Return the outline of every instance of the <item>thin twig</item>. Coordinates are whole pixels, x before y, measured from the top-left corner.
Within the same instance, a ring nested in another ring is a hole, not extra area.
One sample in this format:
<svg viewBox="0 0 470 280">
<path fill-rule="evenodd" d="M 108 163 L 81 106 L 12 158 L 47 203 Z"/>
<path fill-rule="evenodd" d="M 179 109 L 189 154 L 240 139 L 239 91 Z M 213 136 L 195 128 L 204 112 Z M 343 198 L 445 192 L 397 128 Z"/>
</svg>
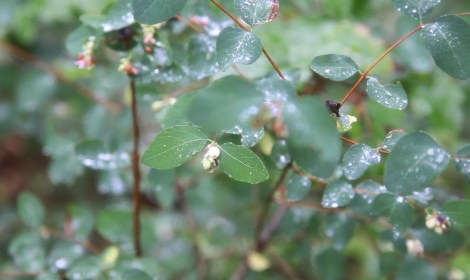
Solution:
<svg viewBox="0 0 470 280">
<path fill-rule="evenodd" d="M 341 137 L 344 141 L 354 145 L 354 144 L 358 144 L 358 142 L 346 137 L 343 136 Z M 390 151 L 379 148 L 377 149 L 375 149 L 379 152 L 385 154 L 389 154 L 390 152 Z"/>
<path fill-rule="evenodd" d="M 87 99 L 93 102 L 101 105 L 109 111 L 114 112 L 119 111 L 121 107 L 119 104 L 104 100 L 96 96 L 90 89 L 79 83 L 70 80 L 66 77 L 60 72 L 51 66 L 46 62 L 38 57 L 10 43 L 6 41 L 0 40 L 0 46 L 6 50 L 12 55 L 17 58 L 23 61 L 32 65 L 55 78 L 57 81 L 70 87 L 76 92 Z"/>
<path fill-rule="evenodd" d="M 470 12 L 466 12 L 462 13 L 458 13 L 454 15 L 458 16 L 470 16 Z"/>
<path fill-rule="evenodd" d="M 232 19 L 239 27 L 248 32 L 252 31 L 247 27 L 236 17 L 226 9 L 220 3 L 215 0 L 210 0 L 213 4 L 217 6 L 220 10 Z M 272 58 L 264 47 L 263 46 L 262 51 L 271 64 L 272 66 L 280 77 L 284 80 L 286 79 L 285 77 L 278 66 Z"/>
<path fill-rule="evenodd" d="M 394 49 L 402 42 L 412 35 L 418 31 L 423 28 L 423 27 L 422 23 L 415 28 L 411 31 L 406 34 L 397 41 L 391 46 L 383 53 L 368 67 L 364 73 L 362 73 L 356 83 L 352 86 L 348 92 L 341 101 L 340 104 L 342 106 L 352 94 L 359 85 L 367 76 L 372 69 L 389 53 Z"/>
<path fill-rule="evenodd" d="M 194 31 L 198 33 L 202 33 L 202 32 L 199 28 L 189 21 L 185 19 L 179 15 L 175 15 L 174 18 L 176 19 Z"/>
<path fill-rule="evenodd" d="M 130 80 L 131 98 L 132 124 L 133 128 L 133 144 L 132 161 L 133 183 L 133 239 L 135 254 L 139 258 L 142 254 L 140 235 L 140 222 L 139 218 L 140 214 L 140 180 L 141 174 L 139 160 L 140 162 L 139 147 L 140 135 L 138 117 L 138 113 L 136 97 L 136 92 L 135 83 L 132 79 Z"/>
<path fill-rule="evenodd" d="M 9 278 L 26 277 L 30 276 L 31 277 L 38 276 L 44 273 L 42 272 L 32 272 L 14 271 L 2 271 L 4 272 L 0 272 L 0 278 L 2 278 L 3 279 L 8 277 Z"/>
<path fill-rule="evenodd" d="M 277 254 L 272 251 L 269 251 L 269 255 L 271 259 L 275 262 L 282 272 L 287 276 L 289 280 L 300 280 L 302 279 L 288 263 L 283 260 L 285 259 L 282 258 Z"/>
</svg>

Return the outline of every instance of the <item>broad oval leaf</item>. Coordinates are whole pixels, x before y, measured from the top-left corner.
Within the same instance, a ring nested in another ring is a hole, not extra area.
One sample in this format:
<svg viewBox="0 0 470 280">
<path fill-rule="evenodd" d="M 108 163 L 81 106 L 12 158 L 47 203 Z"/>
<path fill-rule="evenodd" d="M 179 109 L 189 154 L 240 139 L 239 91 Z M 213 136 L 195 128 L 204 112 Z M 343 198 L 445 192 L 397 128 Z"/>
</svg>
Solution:
<svg viewBox="0 0 470 280">
<path fill-rule="evenodd" d="M 398 269 L 398 273 L 395 280 L 412 280 L 419 279 L 434 280 L 438 279 L 436 270 L 434 266 L 426 261 L 427 260 L 422 259 L 407 257 Z"/>
<path fill-rule="evenodd" d="M 348 207 L 351 211 L 364 215 L 371 215 L 370 211 L 372 203 L 376 196 L 382 193 L 387 192 L 385 186 L 378 183 L 372 180 L 368 179 L 368 180 L 363 181 L 355 187 L 355 192 L 356 194 L 353 200 Z"/>
<path fill-rule="evenodd" d="M 110 242 L 129 242 L 132 238 L 132 212 L 128 210 L 122 209 L 105 209 L 100 212 L 97 217 L 96 226 L 98 232 Z"/>
<path fill-rule="evenodd" d="M 285 102 L 282 113 L 282 117 L 287 130 L 287 142 L 290 154 L 295 162 L 305 171 L 317 177 L 325 179 L 332 175 L 338 164 L 341 154 L 341 141 L 334 121 L 325 107 L 319 100 L 314 97 L 303 97 L 286 103 Z"/>
<path fill-rule="evenodd" d="M 289 201 L 299 201 L 306 197 L 308 194 L 311 188 L 311 181 L 306 177 L 292 172 L 286 183 L 286 199 Z"/>
<path fill-rule="evenodd" d="M 349 204 L 354 197 L 355 193 L 350 183 L 343 179 L 338 179 L 330 182 L 327 186 L 324 192 L 321 203 L 323 207 L 328 208 L 336 208 L 345 206 Z"/>
<path fill-rule="evenodd" d="M 100 29 L 104 32 L 108 32 L 121 29 L 134 23 L 134 16 L 132 12 L 131 3 L 132 0 L 117 0 L 113 6 L 108 10 L 106 14 L 102 15 L 86 14 L 81 16 L 80 19 L 84 24 Z"/>
<path fill-rule="evenodd" d="M 45 267 L 46 263 L 46 250 L 44 242 L 38 233 L 34 232 L 23 232 L 15 235 L 11 241 L 8 247 L 8 252 L 13 258 L 15 266 L 22 271 L 31 272 L 35 272 L 39 271 Z"/>
<path fill-rule="evenodd" d="M 335 81 L 342 81 L 347 79 L 355 75 L 358 71 L 358 66 L 350 57 L 342 55 L 330 54 L 325 55 L 321 55 L 316 57 L 312 60 L 311 67 L 312 70 L 323 77 Z"/>
<path fill-rule="evenodd" d="M 104 170 L 108 170 L 121 168 L 129 166 L 130 161 L 128 153 L 123 152 L 119 152 L 111 153 L 106 150 L 102 142 L 95 140 L 86 140 L 77 144 L 75 148 L 75 153 L 80 162 L 85 166 L 93 169 Z"/>
<path fill-rule="evenodd" d="M 348 149 L 345 153 L 343 159 L 343 172 L 346 178 L 350 180 L 354 180 L 357 179 L 364 174 L 365 171 L 372 165 L 379 164 L 381 159 L 380 153 L 375 149 L 368 146 L 364 144 L 355 144 Z"/>
<path fill-rule="evenodd" d="M 22 192 L 18 199 L 18 213 L 23 223 L 32 228 L 38 228 L 44 223 L 45 212 L 44 208 L 42 204 L 37 197 L 32 194 L 28 192 Z"/>
<path fill-rule="evenodd" d="M 470 183 L 470 145 L 467 145 L 458 150 L 454 157 L 456 164 L 457 171 L 464 175 L 467 181 Z"/>
<path fill-rule="evenodd" d="M 440 211 L 450 219 L 451 225 L 455 224 L 461 226 L 466 227 L 470 226 L 470 200 L 458 200 L 452 201 L 446 203 Z"/>
<path fill-rule="evenodd" d="M 220 157 L 218 159 L 219 165 L 222 171 L 228 175 L 232 179 L 253 184 L 256 184 L 265 181 L 269 178 L 269 174 L 260 158 L 251 150 L 242 146 L 231 143 L 226 143 L 219 146 L 221 151 Z"/>
<path fill-rule="evenodd" d="M 435 22 L 431 23 L 425 24 L 420 34 L 421 37 L 426 47 L 431 53 L 438 67 L 451 76 L 458 79 L 464 80 L 470 78 L 470 55 L 468 55 L 468 51 L 470 48 L 470 27 L 462 18 L 452 15 L 446 15 L 438 18 Z"/>
<path fill-rule="evenodd" d="M 215 74 L 219 72 L 219 68 L 217 60 L 216 51 L 216 39 L 208 35 L 200 34 L 193 37 L 190 41 L 188 45 L 187 51 L 188 57 L 189 74 L 193 77 L 199 80 Z"/>
<path fill-rule="evenodd" d="M 254 34 L 237 27 L 229 27 L 222 30 L 217 39 L 216 45 L 217 57 L 220 69 L 224 71 L 228 69 L 233 64 L 250 64 L 256 61 L 261 54 L 263 46 L 260 39 Z"/>
<path fill-rule="evenodd" d="M 252 26 L 263 24 L 269 22 L 273 20 L 277 17 L 279 9 L 279 0 L 235 0 L 234 3 L 236 11 L 245 22 Z"/>
<path fill-rule="evenodd" d="M 326 236 L 331 237 L 331 244 L 334 249 L 339 251 L 344 250 L 352 237 L 354 233 L 356 226 L 356 220 L 352 219 L 343 213 L 338 213 L 340 214 L 335 214 L 329 217 L 327 223 L 325 231 Z"/>
<path fill-rule="evenodd" d="M 398 11 L 402 12 L 407 15 L 411 16 L 417 19 L 420 19 L 429 13 L 435 6 L 439 4 L 441 0 L 392 0 L 393 3 L 396 7 Z"/>
<path fill-rule="evenodd" d="M 182 126 L 175 126 L 162 130 L 154 139 L 144 153 L 141 160 L 143 164 L 156 169 L 170 169 L 181 165 L 204 148 L 208 140 L 207 136 L 198 129 L 192 126 L 180 125 Z"/>
<path fill-rule="evenodd" d="M 408 101 L 406 93 L 401 84 L 382 85 L 377 78 L 373 77 L 369 77 L 367 83 L 366 91 L 369 97 L 383 106 L 388 108 L 402 110 L 406 108 L 408 104 Z"/>
<path fill-rule="evenodd" d="M 392 151 L 396 144 L 401 138 L 407 134 L 405 131 L 401 130 L 393 130 L 395 131 L 390 131 L 384 139 L 384 140 L 380 148 L 387 151 Z"/>
<path fill-rule="evenodd" d="M 218 80 L 207 87 L 198 91 L 192 98 L 188 111 L 188 118 L 195 124 L 207 130 L 214 131 L 223 131 L 232 129 L 237 126 L 241 128 L 247 127 L 251 127 L 251 121 L 253 117 L 260 113 L 260 108 L 263 101 L 263 94 L 258 90 L 254 84 L 237 76 L 229 76 Z"/>
<path fill-rule="evenodd" d="M 447 165 L 449 161 L 449 154 L 438 145 L 431 137 L 424 133 L 420 132 L 413 132 L 402 137 L 389 155 L 385 167 L 385 184 L 388 190 L 394 193 L 406 195 L 418 191 L 422 191 L 427 185 L 431 183 L 434 179 Z"/>
<path fill-rule="evenodd" d="M 412 223 L 413 217 L 413 210 L 407 202 L 404 197 L 395 195 L 390 193 L 382 193 L 377 196 L 374 200 L 372 206 L 372 211 L 377 214 L 388 216 L 390 222 L 393 226 L 394 233 L 401 233 Z"/>
<path fill-rule="evenodd" d="M 98 257 L 94 256 L 86 256 L 88 257 L 81 258 L 72 264 L 72 265 L 66 272 L 66 276 L 70 279 L 81 280 L 98 279 L 102 279 L 101 266 L 99 265 L 100 261 Z"/>
<path fill-rule="evenodd" d="M 187 0 L 132 0 L 132 7 L 134 14 L 135 20 L 140 23 L 147 24 L 154 24 L 163 22 L 168 20 L 180 12 L 186 4 Z"/>
</svg>

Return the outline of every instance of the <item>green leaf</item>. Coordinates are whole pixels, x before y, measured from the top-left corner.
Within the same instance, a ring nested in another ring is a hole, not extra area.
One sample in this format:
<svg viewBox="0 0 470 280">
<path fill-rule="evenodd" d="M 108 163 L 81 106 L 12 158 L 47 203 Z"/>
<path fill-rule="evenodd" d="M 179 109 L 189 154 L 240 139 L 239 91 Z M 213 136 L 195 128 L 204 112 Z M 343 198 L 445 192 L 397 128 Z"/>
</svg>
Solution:
<svg viewBox="0 0 470 280">
<path fill-rule="evenodd" d="M 269 22 L 273 20 L 277 17 L 279 8 L 279 0 L 235 0 L 234 3 L 236 11 L 245 22 L 252 26 L 263 24 Z"/>
<path fill-rule="evenodd" d="M 356 226 L 356 220 L 352 219 L 346 215 L 341 213 L 330 216 L 327 222 L 325 233 L 331 240 L 332 247 L 336 250 L 340 251 L 345 249 L 349 241 L 352 237 L 354 233 Z"/>
<path fill-rule="evenodd" d="M 71 220 L 70 225 L 76 239 L 81 240 L 88 240 L 89 235 L 93 229 L 94 223 L 94 218 L 93 214 L 87 207 L 76 205 L 71 205 L 67 207 L 67 213 L 71 215 Z"/>
<path fill-rule="evenodd" d="M 470 145 L 466 145 L 457 151 L 454 158 L 455 159 L 457 171 L 464 175 L 467 181 L 470 183 Z"/>
<path fill-rule="evenodd" d="M 291 157 L 289 153 L 286 141 L 284 139 L 280 139 L 275 142 L 272 149 L 270 157 L 271 159 L 275 164 L 278 169 L 281 169 L 291 162 Z"/>
<path fill-rule="evenodd" d="M 110 277 L 115 280 L 126 280 L 131 279 L 148 280 L 152 280 L 153 278 L 151 277 L 146 273 L 140 270 L 133 268 L 117 268 L 119 269 L 114 269 L 110 271 Z"/>
<path fill-rule="evenodd" d="M 392 151 L 396 144 L 401 138 L 407 134 L 406 132 L 398 130 L 393 130 L 395 131 L 390 131 L 385 138 L 380 148 L 386 150 L 390 152 Z"/>
<path fill-rule="evenodd" d="M 370 211 L 372 203 L 376 196 L 386 191 L 386 187 L 372 180 L 368 179 L 355 186 L 355 196 L 353 200 L 348 207 L 350 210 L 363 215 L 370 215 Z"/>
<path fill-rule="evenodd" d="M 108 32 L 121 29 L 134 23 L 134 16 L 131 9 L 131 0 L 117 0 L 114 4 L 105 15 L 100 15 L 86 14 L 81 16 L 80 19 L 83 23 L 92 27 L 97 28 L 105 32 Z"/>
<path fill-rule="evenodd" d="M 87 42 L 91 36 L 95 37 L 95 46 L 99 45 L 100 39 L 102 32 L 98 30 L 84 24 L 82 24 L 67 36 L 65 44 L 68 51 L 72 54 L 77 55 L 83 53 L 83 44 Z"/>
<path fill-rule="evenodd" d="M 350 180 L 354 180 L 357 179 L 364 174 L 365 171 L 372 165 L 379 164 L 381 159 L 380 153 L 375 149 L 368 146 L 364 144 L 355 144 L 348 149 L 345 153 L 343 159 L 343 172 L 346 178 Z"/>
<path fill-rule="evenodd" d="M 430 137 L 424 133 L 420 132 L 415 132 L 403 136 L 389 155 L 385 167 L 385 185 L 390 192 L 405 195 L 413 193 L 415 191 L 421 191 L 437 177 L 443 170 L 449 162 L 449 154 L 444 150 Z"/>
<path fill-rule="evenodd" d="M 78 159 L 83 165 L 93 169 L 102 170 L 107 170 L 123 168 L 129 166 L 130 162 L 128 153 L 123 152 L 119 152 L 111 153 L 107 151 L 101 141 L 93 140 L 86 140 L 77 144 L 75 148 L 75 153 Z"/>
<path fill-rule="evenodd" d="M 318 74 L 323 77 L 335 81 L 343 81 L 351 77 L 357 73 L 359 69 L 357 65 L 350 57 L 342 55 L 330 54 L 325 55 L 321 55 L 314 58 L 311 63 L 311 69 Z"/>
<path fill-rule="evenodd" d="M 208 141 L 207 136 L 198 129 L 191 126 L 175 126 L 162 130 L 154 139 L 144 153 L 141 160 L 143 164 L 156 169 L 170 169 L 181 165 L 203 149 Z"/>
<path fill-rule="evenodd" d="M 435 270 L 434 266 L 422 259 L 418 259 L 407 257 L 401 265 L 398 271 L 397 280 L 413 280 L 420 279 L 433 280 L 437 279 L 437 274 Z"/>
<path fill-rule="evenodd" d="M 246 127 L 251 127 L 251 120 L 260 113 L 260 108 L 263 101 L 263 94 L 256 88 L 255 84 L 245 80 L 237 76 L 229 76 L 218 80 L 207 87 L 198 91 L 192 99 L 188 113 L 189 119 L 195 124 L 206 130 L 213 131 L 224 131 L 232 129 L 238 126 L 240 129 Z"/>
<path fill-rule="evenodd" d="M 373 77 L 369 77 L 367 81 L 367 86 L 366 91 L 369 97 L 383 106 L 387 108 L 403 110 L 407 107 L 408 101 L 406 93 L 401 84 L 382 85 L 377 78 Z"/>
<path fill-rule="evenodd" d="M 219 72 L 219 68 L 216 53 L 216 39 L 208 35 L 200 34 L 191 38 L 187 50 L 188 57 L 187 58 L 189 66 L 189 74 L 193 77 L 199 80 L 213 75 Z"/>
<path fill-rule="evenodd" d="M 242 146 L 230 143 L 226 143 L 219 146 L 221 151 L 220 157 L 218 159 L 220 168 L 232 179 L 253 184 L 256 184 L 265 181 L 269 179 L 269 175 L 263 163 L 253 151 Z"/>
<path fill-rule="evenodd" d="M 250 64 L 256 61 L 261 54 L 263 46 L 260 39 L 254 34 L 237 27 L 229 27 L 222 30 L 217 39 L 216 48 L 219 65 L 221 70 L 225 71 L 233 64 Z"/>
<path fill-rule="evenodd" d="M 59 241 L 55 243 L 48 255 L 48 263 L 53 267 L 58 270 L 65 270 L 69 268 L 71 264 L 81 257 L 85 252 L 84 248 L 81 245 L 67 241 Z"/>
<path fill-rule="evenodd" d="M 398 11 L 402 12 L 407 15 L 411 16 L 417 19 L 420 19 L 426 15 L 437 5 L 442 1 L 440 0 L 392 0 L 393 3 L 396 7 Z"/>
<path fill-rule="evenodd" d="M 328 208 L 336 208 L 345 206 L 349 204 L 354 197 L 355 193 L 353 189 L 351 184 L 345 180 L 341 179 L 336 179 L 336 180 L 329 182 L 324 192 L 321 203 L 323 207 Z"/>
<path fill-rule="evenodd" d="M 286 188 L 286 199 L 289 201 L 299 201 L 306 197 L 308 194 L 311 188 L 311 182 L 307 177 L 291 172 L 291 175 L 286 182 L 285 186 Z"/>
<path fill-rule="evenodd" d="M 167 128 L 178 125 L 186 125 L 191 123 L 188 119 L 188 112 L 193 98 L 196 94 L 196 92 L 189 92 L 178 98 L 175 104 L 171 105 L 171 106 L 166 113 L 163 119 L 163 128 Z"/>
<path fill-rule="evenodd" d="M 450 219 L 451 225 L 456 225 L 464 227 L 470 226 L 470 200 L 458 200 L 452 201 L 446 203 L 440 211 Z"/>
<path fill-rule="evenodd" d="M 337 166 L 339 160 L 341 156 L 341 144 L 338 131 L 334 122 L 329 113 L 322 102 L 315 97 L 302 97 L 298 99 L 288 102 L 283 106 L 282 117 L 288 133 L 287 140 L 289 151 L 294 161 L 305 171 L 319 178 L 327 178 L 332 175 Z"/>
<path fill-rule="evenodd" d="M 94 256 L 82 258 L 76 262 L 67 270 L 66 274 L 67 278 L 77 280 L 92 280 L 94 279 L 101 280 L 101 269 L 99 265 L 99 258 Z"/>
<path fill-rule="evenodd" d="M 402 196 L 398 196 L 390 193 L 382 193 L 377 196 L 374 200 L 372 206 L 372 211 L 376 213 L 381 215 L 388 216 L 390 222 L 393 226 L 394 232 L 398 233 L 402 233 L 411 223 L 413 219 L 413 210 L 407 202 Z"/>
<path fill-rule="evenodd" d="M 132 0 L 132 7 L 134 14 L 135 20 L 140 23 L 147 24 L 154 24 L 163 22 L 168 20 L 179 13 L 183 8 L 188 0 Z"/>
<path fill-rule="evenodd" d="M 318 254 L 315 258 L 316 268 L 319 275 L 319 279 L 330 280 L 337 280 L 341 279 L 344 271 L 345 261 L 344 255 L 337 251 L 330 248 Z"/>
<path fill-rule="evenodd" d="M 468 51 L 470 48 L 470 26 L 462 18 L 452 15 L 445 15 L 438 18 L 435 22 L 431 23 L 425 24 L 420 34 L 421 37 L 426 47 L 431 53 L 438 67 L 451 76 L 458 79 L 464 80 L 470 78 L 470 55 L 468 55 Z"/>
<path fill-rule="evenodd" d="M 451 226 L 448 232 L 444 234 L 438 234 L 434 231 L 427 228 L 423 228 L 411 230 L 411 236 L 419 240 L 423 245 L 424 249 L 426 253 L 450 253 L 454 252 L 459 249 L 460 246 L 462 246 L 466 239 L 466 235 L 455 229 Z"/>
<path fill-rule="evenodd" d="M 45 215 L 45 211 L 43 206 L 41 202 L 37 198 L 37 197 L 32 194 L 28 192 L 22 192 L 18 199 L 18 213 L 23 223 L 28 226 L 32 228 L 39 228 L 43 224 Z"/>
<path fill-rule="evenodd" d="M 165 170 L 161 170 L 151 169 L 148 174 L 146 179 L 147 179 L 146 185 L 148 185 L 149 191 L 154 194 L 156 198 L 158 198 L 160 203 L 163 208 L 169 208 L 173 205 L 175 195 L 173 186 L 174 180 L 175 182 L 176 174 L 175 169 Z"/>
<path fill-rule="evenodd" d="M 8 250 L 9 253 L 13 258 L 15 264 L 21 271 L 34 272 L 40 271 L 44 268 L 45 264 L 45 259 L 46 255 L 44 243 L 37 233 L 29 232 L 23 232 L 16 235 L 13 239 L 9 245 Z"/>
<path fill-rule="evenodd" d="M 105 238 L 109 241 L 115 243 L 123 242 L 122 243 L 130 242 L 132 238 L 132 212 L 127 210 L 107 209 L 102 211 L 98 214 L 96 224 L 98 232 Z"/>
</svg>

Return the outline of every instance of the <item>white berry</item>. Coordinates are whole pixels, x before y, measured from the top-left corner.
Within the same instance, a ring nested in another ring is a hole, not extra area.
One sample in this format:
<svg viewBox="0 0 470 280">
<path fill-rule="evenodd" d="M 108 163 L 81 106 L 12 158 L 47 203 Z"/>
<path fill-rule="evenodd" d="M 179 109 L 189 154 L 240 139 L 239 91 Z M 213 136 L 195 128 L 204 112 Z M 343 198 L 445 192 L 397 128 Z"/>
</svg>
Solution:
<svg viewBox="0 0 470 280">
<path fill-rule="evenodd" d="M 220 149 L 216 146 L 211 146 L 208 151 L 207 154 L 209 157 L 214 158 L 218 158 L 220 155 Z"/>
</svg>

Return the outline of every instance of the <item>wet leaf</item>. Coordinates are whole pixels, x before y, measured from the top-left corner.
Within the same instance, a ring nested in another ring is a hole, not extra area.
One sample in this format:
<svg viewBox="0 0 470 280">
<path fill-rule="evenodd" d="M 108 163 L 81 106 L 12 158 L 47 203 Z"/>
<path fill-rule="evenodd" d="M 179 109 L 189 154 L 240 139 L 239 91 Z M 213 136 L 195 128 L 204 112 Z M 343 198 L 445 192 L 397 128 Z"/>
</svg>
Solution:
<svg viewBox="0 0 470 280">
<path fill-rule="evenodd" d="M 261 54 L 263 46 L 260 39 L 255 34 L 236 27 L 229 27 L 222 30 L 217 39 L 216 49 L 217 51 L 217 57 L 221 70 L 225 71 L 233 64 L 250 64 L 256 61 Z"/>
<path fill-rule="evenodd" d="M 313 71 L 325 78 L 335 81 L 342 81 L 347 79 L 351 77 L 357 73 L 359 69 L 356 63 L 348 56 L 332 54 L 326 55 L 321 55 L 314 58 L 310 66 Z"/>
<path fill-rule="evenodd" d="M 426 15 L 437 5 L 442 1 L 440 0 L 392 0 L 393 3 L 396 7 L 398 11 L 402 12 L 407 15 L 411 16 L 417 19 L 421 19 L 422 18 Z"/>
<path fill-rule="evenodd" d="M 58 270 L 65 270 L 69 268 L 71 264 L 81 257 L 85 252 L 84 248 L 78 244 L 66 241 L 60 241 L 55 243 L 48 255 L 48 263 L 53 267 Z"/>
<path fill-rule="evenodd" d="M 103 170 L 107 170 L 123 168 L 129 166 L 130 162 L 128 153 L 122 152 L 118 152 L 112 153 L 107 151 L 101 141 L 93 140 L 84 140 L 76 145 L 75 149 L 75 153 L 79 161 L 85 166 L 94 169 Z"/>
<path fill-rule="evenodd" d="M 16 235 L 13 239 L 9 245 L 8 250 L 9 253 L 13 258 L 15 264 L 21 271 L 34 272 L 40 271 L 44 268 L 46 255 L 44 243 L 41 239 L 38 234 L 31 232 L 24 232 Z"/>
<path fill-rule="evenodd" d="M 298 99 L 288 102 L 283 106 L 282 117 L 287 129 L 288 136 L 287 142 L 291 156 L 296 163 L 305 171 L 320 178 L 328 178 L 335 170 L 341 155 L 341 144 L 338 131 L 334 122 L 323 103 L 314 97 L 302 97 Z"/>
<path fill-rule="evenodd" d="M 325 189 L 321 203 L 323 207 L 328 208 L 336 208 L 345 206 L 349 204 L 354 197 L 355 193 L 353 189 L 351 184 L 345 180 L 341 179 L 337 179 L 330 182 Z"/>
<path fill-rule="evenodd" d="M 222 171 L 228 175 L 232 179 L 253 184 L 259 183 L 269 179 L 269 174 L 263 163 L 253 151 L 242 146 L 230 143 L 226 143 L 219 146 L 221 151 L 219 159 L 219 165 Z"/>
<path fill-rule="evenodd" d="M 409 227 L 413 219 L 413 210 L 406 200 L 402 196 L 398 196 L 390 193 L 382 193 L 377 196 L 374 200 L 372 206 L 372 211 L 378 214 L 386 216 L 389 218 L 389 222 L 393 225 L 393 230 L 397 233 L 401 233 L 408 227 Z"/>
<path fill-rule="evenodd" d="M 470 183 L 470 145 L 466 145 L 457 151 L 455 155 L 455 159 L 457 171 L 464 175 L 467 181 Z"/>
<path fill-rule="evenodd" d="M 134 16 L 132 13 L 131 4 L 132 0 L 117 0 L 113 6 L 109 10 L 106 14 L 102 15 L 85 14 L 80 17 L 80 20 L 85 24 L 95 28 L 99 29 L 104 32 L 108 32 L 118 30 L 122 28 L 130 25 L 134 23 Z"/>
<path fill-rule="evenodd" d="M 199 80 L 213 75 L 219 72 L 219 68 L 216 53 L 216 42 L 215 38 L 202 34 L 192 37 L 188 45 L 187 51 L 188 57 L 189 71 L 190 75 Z"/>
<path fill-rule="evenodd" d="M 456 225 L 466 227 L 470 226 L 470 200 L 458 200 L 452 201 L 446 203 L 442 208 L 441 212 L 448 217 L 449 217 L 451 225 Z"/>
<path fill-rule="evenodd" d="M 284 168 L 291 161 L 291 157 L 289 153 L 286 141 L 282 139 L 275 141 L 273 148 L 271 152 L 271 158 L 274 162 L 277 168 L 280 169 Z"/>
<path fill-rule="evenodd" d="M 343 214 L 337 214 L 330 216 L 327 222 L 325 233 L 331 240 L 332 247 L 336 250 L 340 251 L 345 249 L 353 235 L 356 227 L 356 221 L 347 216 Z"/>
<path fill-rule="evenodd" d="M 263 24 L 269 22 L 273 20 L 277 17 L 279 8 L 279 0 L 235 0 L 234 3 L 236 11 L 245 22 L 252 26 Z"/>
<path fill-rule="evenodd" d="M 103 279 L 101 275 L 101 269 L 99 265 L 99 257 L 90 256 L 90 257 L 81 258 L 76 262 L 67 270 L 66 274 L 67 278 L 77 280 L 89 280 L 96 279 L 98 280 Z"/>
<path fill-rule="evenodd" d="M 377 78 L 373 77 L 369 77 L 367 81 L 367 86 L 366 90 L 369 97 L 383 106 L 389 108 L 394 109 L 403 110 L 408 106 L 408 101 L 406 93 L 401 84 L 382 85 Z"/>
<path fill-rule="evenodd" d="M 437 279 L 437 274 L 435 270 L 434 266 L 422 259 L 418 259 L 407 257 L 401 265 L 398 271 L 397 280 L 405 280 L 426 279 L 433 280 Z"/>
<path fill-rule="evenodd" d="M 73 232 L 74 237 L 79 240 L 88 240 L 89 235 L 93 229 L 94 223 L 94 217 L 92 212 L 88 208 L 81 206 L 75 205 L 71 205 L 67 207 L 67 212 L 71 215 L 71 219 L 70 226 Z"/>
<path fill-rule="evenodd" d="M 306 177 L 295 173 L 291 173 L 291 175 L 287 180 L 285 185 L 286 189 L 286 199 L 289 201 L 299 201 L 306 197 L 308 194 L 311 188 L 311 181 Z"/>
<path fill-rule="evenodd" d="M 355 144 L 348 149 L 345 153 L 343 159 L 343 172 L 346 178 L 350 180 L 354 180 L 357 179 L 364 174 L 365 171 L 372 165 L 379 164 L 381 159 L 380 153 L 375 149 L 368 146 L 364 144 Z"/>
<path fill-rule="evenodd" d="M 394 130 L 396 131 L 390 131 L 385 138 L 380 148 L 386 150 L 390 152 L 394 148 L 396 144 L 401 138 L 407 134 L 406 132 L 398 130 Z"/>
<path fill-rule="evenodd" d="M 181 125 L 182 126 L 175 126 L 162 130 L 154 139 L 144 153 L 141 160 L 143 164 L 156 169 L 168 169 L 180 166 L 204 148 L 208 140 L 207 136 L 198 129 L 194 127 Z"/>
<path fill-rule="evenodd" d="M 426 47 L 431 53 L 438 67 L 451 76 L 458 79 L 464 80 L 470 78 L 470 57 L 467 52 L 470 48 L 470 26 L 462 18 L 452 15 L 445 15 L 440 17 L 436 21 L 424 25 L 420 35 Z"/>
<path fill-rule="evenodd" d="M 353 200 L 348 207 L 352 211 L 365 215 L 369 215 L 372 203 L 376 196 L 382 193 L 387 192 L 385 186 L 378 183 L 372 180 L 368 179 L 355 186 L 355 196 Z"/>
<path fill-rule="evenodd" d="M 132 237 L 132 212 L 127 210 L 115 209 L 107 209 L 100 212 L 97 217 L 96 226 L 99 233 L 110 242 L 117 243 L 121 242 L 123 243 L 131 241 Z"/>
<path fill-rule="evenodd" d="M 449 154 L 444 150 L 430 137 L 424 133 L 420 132 L 414 132 L 403 136 L 389 155 L 385 167 L 385 185 L 390 192 L 405 195 L 413 193 L 415 191 L 421 191 L 439 175 L 447 165 L 449 161 Z"/>
<path fill-rule="evenodd" d="M 18 213 L 23 223 L 28 226 L 32 228 L 39 228 L 43 224 L 45 215 L 45 211 L 43 206 L 36 196 L 31 193 L 27 192 L 22 192 L 18 199 Z"/>
<path fill-rule="evenodd" d="M 218 80 L 197 92 L 192 99 L 187 115 L 192 122 L 202 128 L 213 132 L 218 131 L 227 131 L 239 127 L 240 129 L 251 126 L 253 118 L 260 113 L 260 108 L 263 101 L 263 94 L 256 88 L 255 84 L 245 80 L 237 76 L 229 76 Z"/>
<path fill-rule="evenodd" d="M 179 13 L 183 8 L 188 0 L 132 0 L 132 7 L 135 18 L 137 22 L 145 24 L 154 24 L 164 22 L 168 20 Z"/>
</svg>

